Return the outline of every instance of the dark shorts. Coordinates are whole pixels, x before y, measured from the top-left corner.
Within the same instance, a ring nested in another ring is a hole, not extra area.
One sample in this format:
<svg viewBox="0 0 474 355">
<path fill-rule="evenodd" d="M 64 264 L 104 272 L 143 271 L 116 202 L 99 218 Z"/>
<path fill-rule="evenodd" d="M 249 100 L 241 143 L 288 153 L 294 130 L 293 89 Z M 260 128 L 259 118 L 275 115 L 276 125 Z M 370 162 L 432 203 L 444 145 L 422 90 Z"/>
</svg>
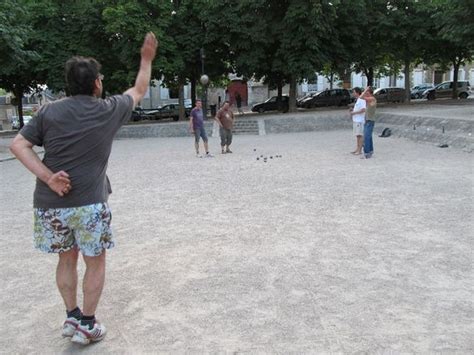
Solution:
<svg viewBox="0 0 474 355">
<path fill-rule="evenodd" d="M 197 142 L 198 144 L 201 137 L 203 141 L 207 143 L 208 142 L 208 138 L 204 127 L 200 127 L 202 128 L 194 128 L 194 132 L 195 140 L 196 144 Z"/>
</svg>

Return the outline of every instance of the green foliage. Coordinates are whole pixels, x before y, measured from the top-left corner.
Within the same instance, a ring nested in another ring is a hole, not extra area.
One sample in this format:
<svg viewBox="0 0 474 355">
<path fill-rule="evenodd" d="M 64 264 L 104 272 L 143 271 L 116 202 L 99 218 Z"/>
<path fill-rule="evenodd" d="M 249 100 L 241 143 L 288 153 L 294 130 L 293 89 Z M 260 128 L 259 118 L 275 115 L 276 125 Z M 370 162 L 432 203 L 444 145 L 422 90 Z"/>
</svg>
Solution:
<svg viewBox="0 0 474 355">
<path fill-rule="evenodd" d="M 153 68 L 153 77 L 164 80 L 165 85 L 177 87 L 191 81 L 194 87 L 202 72 L 200 49 L 204 48 L 204 71 L 215 85 L 225 83 L 228 73 L 233 72 L 248 78 L 262 79 L 273 88 L 314 76 L 315 71 L 342 78 L 352 69 L 366 74 L 369 79 L 381 73 L 398 72 L 402 67 L 420 62 L 457 65 L 472 59 L 474 44 L 473 0 L 392 1 L 382 0 L 207 0 L 145 0 L 141 1 L 119 0 L 3 0 L 0 12 L 0 86 L 21 96 L 41 83 L 56 91 L 64 90 L 64 62 L 73 55 L 93 56 L 101 62 L 105 76 L 104 87 L 108 93 L 119 93 L 133 85 L 139 65 L 141 43 L 146 32 L 153 31 L 160 41 L 159 52 Z"/>
</svg>

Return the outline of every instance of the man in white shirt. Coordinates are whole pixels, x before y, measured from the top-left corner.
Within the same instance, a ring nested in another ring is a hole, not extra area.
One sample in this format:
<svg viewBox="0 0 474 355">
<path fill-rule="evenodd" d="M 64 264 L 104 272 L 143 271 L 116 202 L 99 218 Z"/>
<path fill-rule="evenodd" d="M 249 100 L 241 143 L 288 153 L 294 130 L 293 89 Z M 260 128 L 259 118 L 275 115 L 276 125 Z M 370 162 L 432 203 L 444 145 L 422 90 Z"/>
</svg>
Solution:
<svg viewBox="0 0 474 355">
<path fill-rule="evenodd" d="M 362 91 L 358 86 L 353 89 L 353 93 L 356 98 L 357 99 L 353 109 L 350 109 L 350 113 L 353 121 L 353 132 L 356 137 L 356 147 L 355 151 L 351 152 L 351 154 L 358 155 L 362 154 L 363 142 L 364 127 L 366 106 L 366 101 L 360 98 Z"/>
</svg>

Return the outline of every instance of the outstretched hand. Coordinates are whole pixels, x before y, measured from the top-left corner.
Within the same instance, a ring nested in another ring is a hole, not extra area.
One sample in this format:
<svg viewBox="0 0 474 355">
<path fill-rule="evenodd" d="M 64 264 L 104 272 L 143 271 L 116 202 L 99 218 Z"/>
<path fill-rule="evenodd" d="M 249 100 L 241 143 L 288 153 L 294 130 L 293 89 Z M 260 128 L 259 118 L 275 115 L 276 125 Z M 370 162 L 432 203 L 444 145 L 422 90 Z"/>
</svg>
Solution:
<svg viewBox="0 0 474 355">
<path fill-rule="evenodd" d="M 52 174 L 50 178 L 48 179 L 47 184 L 51 190 L 58 194 L 58 195 L 62 197 L 68 193 L 71 189 L 71 182 L 67 173 L 63 171 L 59 171 L 59 172 Z"/>
<path fill-rule="evenodd" d="M 155 57 L 158 46 L 158 42 L 153 32 L 148 32 L 145 37 L 141 50 L 141 55 L 142 59 L 152 62 Z"/>
</svg>

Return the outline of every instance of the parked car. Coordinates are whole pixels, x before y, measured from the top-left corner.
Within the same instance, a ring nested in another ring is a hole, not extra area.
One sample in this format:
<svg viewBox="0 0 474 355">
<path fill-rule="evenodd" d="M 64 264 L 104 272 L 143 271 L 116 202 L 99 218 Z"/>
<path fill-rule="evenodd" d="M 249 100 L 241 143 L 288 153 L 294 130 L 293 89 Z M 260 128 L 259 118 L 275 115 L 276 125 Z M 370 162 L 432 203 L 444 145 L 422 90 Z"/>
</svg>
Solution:
<svg viewBox="0 0 474 355">
<path fill-rule="evenodd" d="M 351 101 L 351 95 L 348 89 L 332 89 L 328 90 L 322 91 L 300 103 L 300 107 L 307 108 L 317 107 L 324 106 L 339 106 L 348 105 Z"/>
<path fill-rule="evenodd" d="M 433 88 L 425 90 L 423 97 L 429 100 L 433 100 L 437 98 L 451 98 L 453 90 L 453 81 L 447 81 L 440 84 Z M 470 83 L 467 81 L 458 81 L 457 84 L 458 97 L 461 99 L 466 99 L 470 94 Z"/>
<path fill-rule="evenodd" d="M 374 96 L 377 100 L 379 102 L 404 102 L 405 100 L 405 89 L 403 88 L 391 87 L 387 88 L 380 88 L 374 91 Z"/>
<path fill-rule="evenodd" d="M 297 99 L 296 102 L 297 107 L 304 107 L 304 103 L 311 99 L 312 98 L 320 93 L 320 91 L 318 91 L 316 92 L 308 93 L 308 94 L 302 97 Z"/>
<path fill-rule="evenodd" d="M 297 98 L 296 103 L 297 107 L 302 107 L 302 105 L 303 103 L 319 93 L 319 91 L 315 91 L 317 92 L 311 92 L 299 98 Z"/>
<path fill-rule="evenodd" d="M 156 119 L 156 116 L 159 110 L 157 109 L 144 109 L 138 106 L 132 111 L 131 121 L 135 121 L 155 119 Z"/>
<path fill-rule="evenodd" d="M 411 90 L 411 99 L 419 99 L 423 97 L 423 93 L 428 89 L 434 88 L 435 87 L 431 84 L 423 83 L 425 84 L 421 84 L 414 86 Z"/>
<path fill-rule="evenodd" d="M 158 109 L 158 111 L 155 115 L 155 119 L 170 118 L 171 118 L 175 121 L 179 121 L 179 104 L 168 104 Z M 185 105 L 185 117 L 189 117 L 191 110 L 191 106 L 189 105 Z"/>
<path fill-rule="evenodd" d="M 19 118 L 18 116 L 13 116 L 12 115 L 11 120 L 12 129 L 16 129 L 16 130 L 20 129 L 20 125 Z M 23 118 L 23 122 L 25 126 L 33 117 L 29 115 L 24 115 Z"/>
<path fill-rule="evenodd" d="M 273 111 L 278 110 L 278 107 L 277 96 L 274 96 L 262 103 L 255 104 L 252 108 L 252 112 L 257 112 L 262 113 L 268 111 Z M 281 100 L 282 100 L 281 104 L 282 110 L 283 112 L 287 112 L 289 109 L 289 97 L 286 95 L 282 95 Z"/>
</svg>

